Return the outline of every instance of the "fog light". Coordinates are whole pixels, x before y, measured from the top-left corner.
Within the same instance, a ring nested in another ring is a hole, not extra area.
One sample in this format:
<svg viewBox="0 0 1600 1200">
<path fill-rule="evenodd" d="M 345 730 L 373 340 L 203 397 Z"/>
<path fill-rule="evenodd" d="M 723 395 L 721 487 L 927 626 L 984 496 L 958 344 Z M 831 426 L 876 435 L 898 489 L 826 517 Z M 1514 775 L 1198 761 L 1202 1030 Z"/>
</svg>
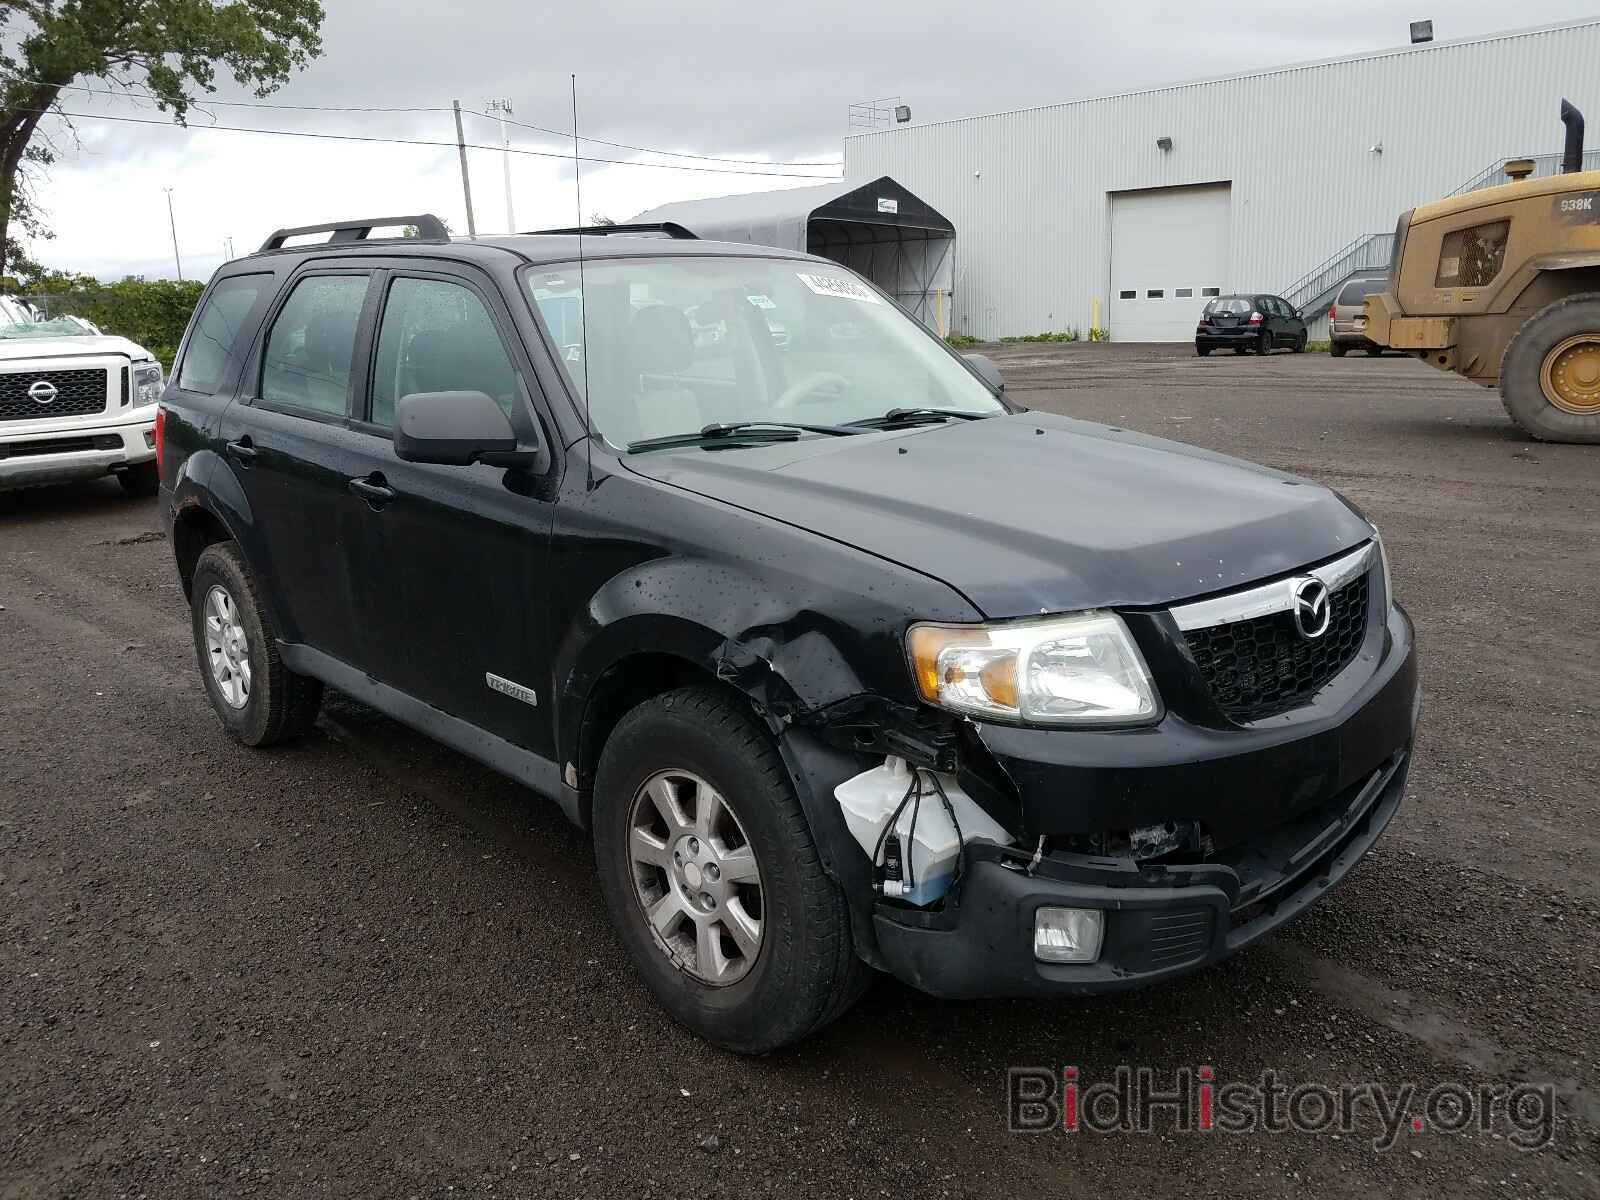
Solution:
<svg viewBox="0 0 1600 1200">
<path fill-rule="evenodd" d="M 1034 951 L 1036 959 L 1047 962 L 1088 963 L 1096 961 L 1100 953 L 1103 931 L 1103 910 L 1093 909 L 1053 907 L 1039 907 L 1035 915 Z"/>
</svg>

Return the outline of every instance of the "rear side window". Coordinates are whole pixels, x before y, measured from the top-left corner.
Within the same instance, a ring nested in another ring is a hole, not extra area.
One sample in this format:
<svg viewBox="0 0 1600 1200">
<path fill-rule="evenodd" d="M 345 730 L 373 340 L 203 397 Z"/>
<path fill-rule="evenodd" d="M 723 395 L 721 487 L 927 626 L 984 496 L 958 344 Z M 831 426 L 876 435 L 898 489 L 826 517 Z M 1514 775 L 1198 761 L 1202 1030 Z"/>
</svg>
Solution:
<svg viewBox="0 0 1600 1200">
<path fill-rule="evenodd" d="M 480 298 L 469 288 L 449 281 L 400 277 L 392 283 L 384 310 L 374 365 L 371 422 L 386 426 L 392 425 L 395 402 L 413 392 L 474 391 L 490 395 L 511 417 L 518 402 L 517 376 L 490 315 Z"/>
<path fill-rule="evenodd" d="M 265 401 L 331 414 L 344 415 L 357 329 L 369 281 L 363 276 L 312 276 L 299 281 L 276 319 L 266 344 L 260 394 Z"/>
<path fill-rule="evenodd" d="M 1366 296 L 1380 292 L 1385 284 L 1385 280 L 1377 278 L 1350 281 L 1341 291 L 1336 301 L 1338 305 L 1361 306 Z"/>
<path fill-rule="evenodd" d="M 217 282 L 205 298 L 197 314 L 175 381 L 177 388 L 212 395 L 219 390 L 229 367 L 242 349 L 239 338 L 247 317 L 264 290 L 270 285 L 273 276 L 264 273 L 229 277 Z"/>
</svg>

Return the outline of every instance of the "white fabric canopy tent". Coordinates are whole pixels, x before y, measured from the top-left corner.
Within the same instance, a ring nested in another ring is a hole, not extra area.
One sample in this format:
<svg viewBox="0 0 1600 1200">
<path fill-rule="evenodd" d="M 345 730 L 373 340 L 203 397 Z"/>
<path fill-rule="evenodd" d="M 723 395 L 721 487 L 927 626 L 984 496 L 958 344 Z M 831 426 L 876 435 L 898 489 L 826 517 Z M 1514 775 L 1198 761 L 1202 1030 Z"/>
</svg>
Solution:
<svg viewBox="0 0 1600 1200">
<path fill-rule="evenodd" d="M 887 176 L 864 184 L 838 183 L 666 204 L 640 214 L 629 223 L 675 222 L 703 239 L 772 246 L 816 254 L 850 267 L 896 298 L 907 310 L 942 334 L 947 333 L 954 277 L 955 229 L 951 221 Z"/>
</svg>

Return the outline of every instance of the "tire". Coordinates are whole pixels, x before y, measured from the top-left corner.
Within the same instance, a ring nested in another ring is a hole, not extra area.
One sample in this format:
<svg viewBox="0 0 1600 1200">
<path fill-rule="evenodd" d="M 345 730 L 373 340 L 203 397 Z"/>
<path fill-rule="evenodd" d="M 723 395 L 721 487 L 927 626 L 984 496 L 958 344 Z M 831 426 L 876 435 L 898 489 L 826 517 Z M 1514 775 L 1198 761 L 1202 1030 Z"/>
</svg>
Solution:
<svg viewBox="0 0 1600 1200">
<path fill-rule="evenodd" d="M 1348 353 L 1348 347 L 1342 343 L 1335 341 L 1330 341 L 1330 353 L 1331 357 L 1342 358 Z"/>
<path fill-rule="evenodd" d="M 1272 352 L 1273 346 L 1273 338 L 1269 331 L 1263 329 L 1259 335 L 1255 351 L 1257 355 L 1266 356 Z"/>
<path fill-rule="evenodd" d="M 159 490 L 159 475 L 157 465 L 153 460 L 126 469 L 118 473 L 117 478 L 124 491 L 131 496 L 141 498 L 148 498 L 156 496 Z"/>
<path fill-rule="evenodd" d="M 1575 382 L 1581 393 L 1565 400 L 1578 411 L 1565 410 L 1546 390 L 1543 375 L 1548 359 L 1554 367 L 1554 359 L 1575 339 L 1587 345 L 1600 345 L 1600 293 L 1581 293 L 1553 302 L 1528 319 L 1512 339 L 1501 362 L 1500 389 L 1505 410 L 1520 427 L 1541 441 L 1600 444 L 1600 384 L 1588 375 Z M 1592 356 L 1585 368 L 1592 368 Z"/>
<path fill-rule="evenodd" d="M 1293 353 L 1300 354 L 1305 352 L 1308 343 L 1309 337 L 1308 333 L 1303 332 L 1292 347 Z"/>
<path fill-rule="evenodd" d="M 1197 356 L 1202 357 L 1208 356 L 1211 348 L 1202 346 L 1197 344 L 1195 348 Z"/>
<path fill-rule="evenodd" d="M 636 970 L 659 1002 L 677 1021 L 711 1043 L 744 1054 L 764 1053 L 802 1040 L 840 1015 L 859 997 L 873 973 L 855 954 L 845 897 L 823 868 L 791 780 L 769 736 L 737 698 L 712 687 L 688 687 L 648 700 L 625 715 L 605 744 L 596 777 L 593 811 L 594 846 L 601 888 L 615 928 Z M 733 935 L 734 925 L 754 912 L 760 913 L 753 955 Z M 698 824 L 707 788 L 723 797 L 721 813 L 709 826 Z M 659 936 L 646 913 L 646 906 L 664 915 Z M 711 905 L 692 911 L 686 897 L 707 896 Z M 713 876 L 707 864 L 724 863 L 726 870 Z M 733 883 L 737 861 L 744 883 Z M 708 978 L 725 967 L 725 979 Z M 699 933 L 710 927 L 712 943 Z"/>
<path fill-rule="evenodd" d="M 1246 354 L 1249 352 L 1247 347 L 1239 346 L 1235 346 L 1233 349 L 1234 353 L 1241 356 Z"/>
<path fill-rule="evenodd" d="M 320 709 L 323 689 L 319 681 L 294 674 L 283 665 L 276 648 L 275 633 L 252 577 L 235 543 L 222 541 L 206 548 L 196 564 L 191 591 L 191 624 L 201 676 L 213 709 L 226 730 L 241 743 L 259 748 L 300 737 L 310 730 Z M 218 639 L 228 646 L 228 652 L 219 654 L 212 647 Z M 213 593 L 221 591 L 227 604 L 214 600 Z M 223 666 L 214 670 L 213 657 L 221 657 Z M 246 669 L 234 670 L 229 659 Z"/>
</svg>

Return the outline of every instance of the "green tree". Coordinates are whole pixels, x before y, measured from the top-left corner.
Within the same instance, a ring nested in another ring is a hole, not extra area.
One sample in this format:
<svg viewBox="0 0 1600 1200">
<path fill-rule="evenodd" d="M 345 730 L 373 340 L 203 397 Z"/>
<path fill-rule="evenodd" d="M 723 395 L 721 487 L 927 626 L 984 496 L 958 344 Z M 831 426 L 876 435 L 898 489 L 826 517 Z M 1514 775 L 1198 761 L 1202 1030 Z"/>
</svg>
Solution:
<svg viewBox="0 0 1600 1200">
<path fill-rule="evenodd" d="M 256 95 L 265 97 L 321 51 L 320 32 L 324 11 L 315 0 L 0 0 L 0 274 L 21 262 L 16 234 L 47 235 L 28 186 L 28 169 L 49 164 L 55 151 L 36 135 L 41 119 L 57 108 L 62 89 L 83 78 L 145 93 L 182 125 L 198 91 L 212 92 L 218 64 Z"/>
</svg>

